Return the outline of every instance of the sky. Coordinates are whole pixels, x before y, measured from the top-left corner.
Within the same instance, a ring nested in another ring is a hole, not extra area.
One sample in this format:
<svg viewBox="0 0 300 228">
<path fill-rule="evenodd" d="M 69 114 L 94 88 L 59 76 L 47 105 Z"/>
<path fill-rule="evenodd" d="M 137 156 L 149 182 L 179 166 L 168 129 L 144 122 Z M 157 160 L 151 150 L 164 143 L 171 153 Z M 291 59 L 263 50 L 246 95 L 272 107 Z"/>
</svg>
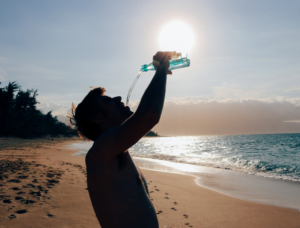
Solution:
<svg viewBox="0 0 300 228">
<path fill-rule="evenodd" d="M 161 120 L 154 130 L 163 135 L 253 134 L 268 133 L 287 133 L 300 132 L 300 0 L 283 1 L 273 0 L 231 0 L 139 1 L 135 0 L 101 1 L 53 0 L 49 1 L 29 0 L 25 1 L 7 0 L 0 0 L 0 80 L 2 87 L 15 80 L 25 89 L 38 89 L 39 108 L 46 112 L 50 111 L 61 120 L 65 121 L 72 102 L 78 105 L 88 92 L 91 85 L 105 87 L 109 96 L 121 96 L 125 100 L 129 89 L 139 70 L 141 65 L 150 63 L 154 54 L 161 49 L 158 38 L 163 26 L 174 20 L 184 21 L 192 30 L 196 41 L 189 54 L 191 62 L 190 67 L 173 71 L 173 75 L 168 77 L 166 103 Z M 131 95 L 130 106 L 135 110 L 142 95 L 155 72 L 148 72 L 142 74 Z"/>
</svg>

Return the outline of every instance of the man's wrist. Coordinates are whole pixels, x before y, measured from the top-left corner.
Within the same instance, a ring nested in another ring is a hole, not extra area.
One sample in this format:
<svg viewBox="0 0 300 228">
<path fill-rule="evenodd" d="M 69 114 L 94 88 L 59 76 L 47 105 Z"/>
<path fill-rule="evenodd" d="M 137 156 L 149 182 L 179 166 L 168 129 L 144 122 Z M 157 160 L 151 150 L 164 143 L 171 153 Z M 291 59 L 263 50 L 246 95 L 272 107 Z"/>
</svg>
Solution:
<svg viewBox="0 0 300 228">
<path fill-rule="evenodd" d="M 159 71 L 167 73 L 168 69 L 166 66 L 158 65 L 156 69 L 156 71 Z"/>
</svg>

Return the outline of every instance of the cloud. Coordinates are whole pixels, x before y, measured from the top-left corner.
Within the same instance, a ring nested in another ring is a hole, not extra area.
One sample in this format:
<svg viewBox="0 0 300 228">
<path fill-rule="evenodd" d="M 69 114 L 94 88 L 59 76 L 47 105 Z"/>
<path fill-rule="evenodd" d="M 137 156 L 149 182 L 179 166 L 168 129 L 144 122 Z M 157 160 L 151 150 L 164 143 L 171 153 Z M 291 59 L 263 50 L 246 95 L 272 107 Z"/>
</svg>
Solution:
<svg viewBox="0 0 300 228">
<path fill-rule="evenodd" d="M 284 133 L 300 133 L 300 98 L 294 98 L 280 97 L 260 99 L 235 99 L 208 97 L 196 97 L 170 98 L 166 100 L 160 122 L 153 130 L 161 135 L 198 135 L 243 134 Z M 70 105 L 64 105 L 53 102 L 43 102 L 37 107 L 45 113 L 52 110 L 53 115 L 58 117 L 59 120 L 65 123 L 69 123 L 66 116 L 70 111 Z M 139 101 L 129 101 L 130 106 L 133 111 L 138 107 Z"/>
<path fill-rule="evenodd" d="M 293 133 L 300 132 L 300 126 L 298 121 L 300 118 L 300 98 L 288 98 L 282 97 L 263 99 L 230 99 L 202 97 L 188 97 L 186 98 L 178 98 L 168 99 L 165 103 L 165 105 L 160 122 L 153 130 L 162 135 L 208 135 L 217 134 L 253 134 L 276 133 Z"/>
<path fill-rule="evenodd" d="M 289 91 L 300 91 L 300 86 L 294 86 L 292 87 L 286 90 Z M 299 77 L 300 77 L 300 76 L 299 75 Z"/>
<path fill-rule="evenodd" d="M 68 125 L 70 124 L 69 119 L 66 115 L 57 115 L 57 119 L 62 122 Z"/>
<path fill-rule="evenodd" d="M 55 116 L 57 116 L 59 120 L 65 123 L 69 122 L 68 121 L 67 117 L 66 117 L 69 112 L 70 114 L 70 105 L 66 105 L 60 104 L 53 102 L 42 102 L 36 106 L 36 107 L 44 113 L 48 113 L 46 112 L 52 111 L 52 115 Z"/>
</svg>

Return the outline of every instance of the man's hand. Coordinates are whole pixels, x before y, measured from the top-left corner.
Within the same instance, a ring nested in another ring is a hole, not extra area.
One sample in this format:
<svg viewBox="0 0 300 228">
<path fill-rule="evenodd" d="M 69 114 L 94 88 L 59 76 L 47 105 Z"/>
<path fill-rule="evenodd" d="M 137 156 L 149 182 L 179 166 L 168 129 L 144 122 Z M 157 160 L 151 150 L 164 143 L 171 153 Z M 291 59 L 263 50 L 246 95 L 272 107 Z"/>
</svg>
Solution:
<svg viewBox="0 0 300 228">
<path fill-rule="evenodd" d="M 172 74 L 172 71 L 168 70 L 169 68 L 169 60 L 171 60 L 176 54 L 176 52 L 157 52 L 153 57 L 153 64 L 157 70 L 158 67 L 160 67 L 164 70 L 166 70 L 167 74 Z"/>
</svg>

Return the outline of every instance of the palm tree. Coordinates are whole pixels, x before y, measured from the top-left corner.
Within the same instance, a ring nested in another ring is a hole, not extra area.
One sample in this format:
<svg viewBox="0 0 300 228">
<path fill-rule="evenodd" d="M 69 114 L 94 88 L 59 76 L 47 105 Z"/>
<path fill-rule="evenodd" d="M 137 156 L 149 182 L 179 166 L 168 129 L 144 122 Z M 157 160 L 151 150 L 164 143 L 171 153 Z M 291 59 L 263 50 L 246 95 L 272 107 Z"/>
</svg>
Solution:
<svg viewBox="0 0 300 228">
<path fill-rule="evenodd" d="M 27 90 L 25 91 L 21 90 L 21 86 L 15 82 L 9 82 L 8 86 L 0 89 L 0 136 L 14 136 L 24 138 L 31 138 L 44 136 L 49 135 L 54 136 L 59 134 L 69 136 L 76 134 L 76 131 L 72 129 L 65 124 L 57 120 L 57 117 L 53 117 L 51 111 L 46 114 L 46 115 L 36 108 L 38 102 L 36 98 L 38 94 L 37 95 L 37 90 Z"/>
</svg>

